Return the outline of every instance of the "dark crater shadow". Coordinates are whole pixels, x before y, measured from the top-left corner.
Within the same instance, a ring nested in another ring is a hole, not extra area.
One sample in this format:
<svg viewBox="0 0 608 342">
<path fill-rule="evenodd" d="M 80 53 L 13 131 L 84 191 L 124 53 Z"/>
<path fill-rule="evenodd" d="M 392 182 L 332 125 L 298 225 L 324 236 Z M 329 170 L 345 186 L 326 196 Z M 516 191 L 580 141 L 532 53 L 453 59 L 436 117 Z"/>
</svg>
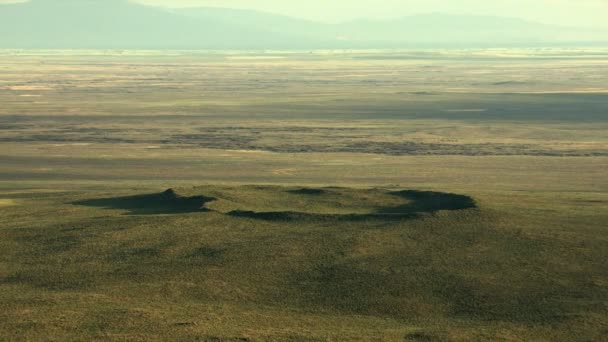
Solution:
<svg viewBox="0 0 608 342">
<path fill-rule="evenodd" d="M 177 214 L 199 212 L 206 212 L 211 210 L 205 208 L 205 204 L 216 200 L 215 198 L 203 196 L 198 196 L 186 197 L 178 195 L 172 188 L 160 193 L 149 194 L 130 196 L 83 200 L 73 202 L 70 204 L 85 206 L 106 208 L 107 209 L 116 209 L 129 210 L 129 215 Z"/>
<path fill-rule="evenodd" d="M 438 211 L 446 210 L 450 211 L 477 208 L 475 200 L 469 196 L 457 194 L 428 191 L 407 190 L 399 191 L 389 192 L 390 195 L 400 197 L 408 200 L 409 202 L 399 206 L 378 208 L 374 213 L 360 214 L 322 214 L 292 211 L 257 212 L 253 211 L 237 210 L 226 213 L 231 216 L 263 220 L 274 221 L 313 220 L 336 219 L 351 221 L 355 221 L 375 219 L 390 220 L 398 220 L 415 218 L 423 214 L 432 214 Z M 292 193 L 311 195 L 321 195 L 326 192 L 321 189 L 301 189 L 288 191 Z"/>
<path fill-rule="evenodd" d="M 326 193 L 326 191 L 322 189 L 306 188 L 301 188 L 303 189 L 292 190 L 286 191 L 289 193 L 300 195 L 322 195 Z"/>
<path fill-rule="evenodd" d="M 423 214 L 430 214 L 443 210 L 463 210 L 477 207 L 475 200 L 469 196 L 449 193 L 426 191 L 404 190 L 385 193 L 406 199 L 407 203 L 397 206 L 378 207 L 374 212 L 362 214 L 352 213 L 335 214 L 331 213 L 317 213 L 297 211 L 275 211 L 261 212 L 242 210 L 235 210 L 225 214 L 229 216 L 270 221 L 292 221 L 333 220 L 356 221 L 375 219 L 390 220 L 398 220 L 415 218 Z M 188 197 L 179 195 L 172 188 L 160 193 L 129 196 L 81 200 L 70 203 L 83 206 L 128 210 L 130 215 L 143 215 L 176 214 L 213 211 L 204 206 L 208 203 L 217 199 L 201 195 Z M 304 188 L 293 190 L 286 190 L 290 193 L 306 196 L 322 196 L 329 193 L 331 188 L 319 189 Z"/>
<path fill-rule="evenodd" d="M 405 213 L 425 212 L 432 213 L 443 210 L 462 210 L 466 209 L 477 208 L 477 204 L 473 198 L 465 195 L 430 191 L 404 190 L 389 193 L 391 195 L 404 198 L 410 201 L 410 202 L 401 206 L 383 208 L 377 211 L 377 214 L 394 214 L 399 215 Z"/>
</svg>

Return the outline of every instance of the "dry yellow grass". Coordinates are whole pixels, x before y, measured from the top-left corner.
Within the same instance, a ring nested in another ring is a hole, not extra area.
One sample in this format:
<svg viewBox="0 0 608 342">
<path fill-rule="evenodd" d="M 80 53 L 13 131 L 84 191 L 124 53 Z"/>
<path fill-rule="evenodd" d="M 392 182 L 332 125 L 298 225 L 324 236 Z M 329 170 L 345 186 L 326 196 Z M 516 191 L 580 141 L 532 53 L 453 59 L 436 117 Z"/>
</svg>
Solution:
<svg viewBox="0 0 608 342">
<path fill-rule="evenodd" d="M 0 198 L 0 207 L 3 207 L 16 205 L 16 201 L 12 199 L 4 199 Z"/>
</svg>

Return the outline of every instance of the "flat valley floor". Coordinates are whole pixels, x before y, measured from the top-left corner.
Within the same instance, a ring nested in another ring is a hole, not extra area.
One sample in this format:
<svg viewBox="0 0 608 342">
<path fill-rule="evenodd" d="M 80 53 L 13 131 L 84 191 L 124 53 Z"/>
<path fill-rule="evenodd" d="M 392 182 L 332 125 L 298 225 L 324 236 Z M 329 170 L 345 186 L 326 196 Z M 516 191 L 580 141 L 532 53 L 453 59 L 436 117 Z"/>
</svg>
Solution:
<svg viewBox="0 0 608 342">
<path fill-rule="evenodd" d="M 608 335 L 608 92 L 608 50 L 516 50 L 246 52 L 120 51 L 0 51 L 0 340 L 86 340 L 323 341 L 327 340 L 448 341 L 492 340 L 601 341 Z"/>
</svg>

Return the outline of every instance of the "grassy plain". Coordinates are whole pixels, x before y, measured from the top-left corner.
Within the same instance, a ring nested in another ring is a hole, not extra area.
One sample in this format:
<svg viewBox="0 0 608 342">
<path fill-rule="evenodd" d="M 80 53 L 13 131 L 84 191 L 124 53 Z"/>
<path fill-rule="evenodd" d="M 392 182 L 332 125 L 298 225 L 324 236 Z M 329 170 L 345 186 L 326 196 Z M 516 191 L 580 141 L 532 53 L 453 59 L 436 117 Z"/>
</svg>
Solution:
<svg viewBox="0 0 608 342">
<path fill-rule="evenodd" d="M 488 51 L 388 51 L 225 53 L 130 51 L 2 51 L 0 59 L 0 340 L 175 340 L 238 341 L 410 340 L 601 341 L 608 335 L 608 233 L 608 102 L 606 50 L 492 50 Z"/>
</svg>

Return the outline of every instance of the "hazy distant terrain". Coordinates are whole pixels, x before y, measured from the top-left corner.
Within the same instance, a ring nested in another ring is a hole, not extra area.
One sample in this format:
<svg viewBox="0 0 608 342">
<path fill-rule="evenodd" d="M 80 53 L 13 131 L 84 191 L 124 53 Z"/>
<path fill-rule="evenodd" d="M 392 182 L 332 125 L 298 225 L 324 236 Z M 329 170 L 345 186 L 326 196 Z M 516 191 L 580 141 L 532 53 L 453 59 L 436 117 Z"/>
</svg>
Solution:
<svg viewBox="0 0 608 342">
<path fill-rule="evenodd" d="M 435 14 L 416 15 L 394 20 L 357 20 L 336 24 L 327 24 L 256 11 L 212 8 L 167 9 L 136 4 L 125 0 L 83 1 L 34 0 L 26 3 L 0 5 L 0 48 L 60 48 L 185 49 L 285 49 L 352 48 L 453 47 L 541 46 L 570 45 L 575 46 L 600 45 L 608 40 L 607 30 L 574 28 L 546 25 L 513 18 L 482 16 Z"/>
</svg>

